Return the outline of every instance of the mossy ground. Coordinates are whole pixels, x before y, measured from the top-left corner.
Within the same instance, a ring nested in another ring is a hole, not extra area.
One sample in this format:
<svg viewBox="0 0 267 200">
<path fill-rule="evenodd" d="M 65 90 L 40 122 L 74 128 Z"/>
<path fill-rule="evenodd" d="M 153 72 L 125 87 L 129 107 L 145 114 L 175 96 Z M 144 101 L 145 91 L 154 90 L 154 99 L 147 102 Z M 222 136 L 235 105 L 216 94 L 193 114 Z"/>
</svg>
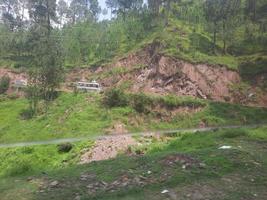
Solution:
<svg viewBox="0 0 267 200">
<path fill-rule="evenodd" d="M 14 199 L 73 199 L 79 195 L 82 199 L 109 199 L 122 199 L 126 200 L 135 199 L 169 199 L 175 196 L 184 199 L 197 199 L 196 193 L 200 195 L 204 198 L 233 199 L 240 199 L 244 198 L 257 199 L 265 199 L 267 182 L 266 171 L 267 173 L 266 146 L 267 138 L 266 127 L 260 127 L 262 128 L 241 130 L 236 129 L 230 130 L 219 130 L 215 132 L 191 133 L 178 134 L 166 140 L 155 141 L 145 147 L 145 155 L 141 156 L 128 156 L 122 155 L 115 159 L 111 160 L 98 162 L 85 165 L 60 167 L 56 166 L 52 169 L 49 165 L 43 167 L 42 172 L 29 173 L 15 176 L 5 176 L 5 178 L 1 178 L 0 187 L 1 199 L 5 200 Z M 111 192 L 88 193 L 88 183 L 80 180 L 80 176 L 85 173 L 95 175 L 97 180 L 109 183 L 114 181 L 126 174 L 135 175 L 143 175 L 153 178 L 157 178 L 167 174 L 167 179 L 161 182 L 154 182 L 143 187 L 127 187 Z M 178 162 L 171 165 L 164 165 L 162 161 L 168 156 L 180 154 L 189 156 L 205 163 L 205 168 L 194 167 L 185 169 Z M 59 181 L 59 187 L 46 190 L 40 193 L 40 184 L 46 180 Z M 233 149 L 217 149 L 224 145 L 230 145 Z M 15 150 L 21 154 L 25 154 L 24 148 Z M 160 194 L 165 189 L 170 191 L 166 194 Z M 14 150 L 10 149 L 1 154 L 3 155 Z M 45 149 L 48 147 L 37 147 L 38 152 L 41 148 Z M 14 158 L 20 154 L 12 154 Z M 51 145 L 50 149 L 57 149 Z M 8 158 L 2 161 L 7 162 Z M 148 171 L 153 172 L 148 175 Z M 31 176 L 30 180 L 27 178 Z"/>
</svg>

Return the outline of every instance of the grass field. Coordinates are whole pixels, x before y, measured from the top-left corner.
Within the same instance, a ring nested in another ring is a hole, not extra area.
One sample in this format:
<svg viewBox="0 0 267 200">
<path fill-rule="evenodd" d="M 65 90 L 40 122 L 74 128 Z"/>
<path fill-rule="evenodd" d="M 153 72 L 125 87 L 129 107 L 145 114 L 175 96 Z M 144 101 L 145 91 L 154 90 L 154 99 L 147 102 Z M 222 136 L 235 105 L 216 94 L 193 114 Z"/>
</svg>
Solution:
<svg viewBox="0 0 267 200">
<path fill-rule="evenodd" d="M 51 165 L 50 161 L 46 166 L 45 162 L 33 166 L 33 170 L 20 174 L 18 169 L 17 173 L 11 174 L 5 173 L 0 180 L 0 186 L 1 200 L 18 199 L 72 199 L 79 198 L 83 200 L 96 199 L 114 200 L 121 199 L 127 200 L 136 199 L 150 199 L 154 200 L 163 199 L 191 199 L 193 200 L 201 198 L 206 199 L 212 198 L 233 200 L 240 199 L 258 199 L 262 200 L 266 199 L 267 176 L 266 177 L 267 169 L 266 149 L 267 141 L 267 128 L 247 129 L 221 130 L 213 132 L 179 134 L 170 138 L 155 141 L 148 145 L 142 146 L 132 151 L 142 150 L 145 154 L 142 156 L 128 156 L 122 155 L 115 159 L 106 161 L 77 166 L 65 164 L 61 158 L 78 157 L 80 147 L 69 152 L 59 156 L 55 165 Z M 53 145 L 49 146 L 34 147 L 31 152 L 26 152 L 24 148 L 0 150 L 2 159 L 1 166 L 5 163 L 11 167 L 16 165 L 10 161 L 12 156 L 14 160 L 19 158 L 27 160 L 31 157 L 37 163 L 40 157 L 36 157 L 36 152 L 41 152 L 49 149 L 53 156 L 57 148 Z M 88 186 L 93 183 L 103 181 L 108 184 L 126 177 L 131 180 L 139 176 L 146 177 L 143 179 L 148 181 L 143 186 L 132 184 L 122 187 L 119 186 L 112 191 L 105 191 L 101 189 L 92 192 Z M 171 163 L 165 161 L 178 155 L 182 155 L 192 164 L 185 168 L 183 160 L 174 161 Z M 81 176 L 85 174 L 90 175 L 93 179 L 81 180 Z M 56 187 L 50 187 L 49 184 L 56 180 L 60 184 Z M 218 149 L 224 145 L 231 145 L 233 149 Z M 50 156 L 47 154 L 44 154 L 41 158 L 45 160 Z M 170 191 L 165 194 L 160 194 L 164 190 Z M 198 163 L 202 163 L 202 167 L 198 166 Z"/>
<path fill-rule="evenodd" d="M 267 121 L 267 109 L 247 107 L 238 105 L 233 105 L 224 103 L 206 102 L 189 98 L 173 98 L 165 97 L 164 105 L 169 106 L 174 104 L 174 109 L 190 105 L 201 104 L 206 105 L 197 112 L 177 112 L 169 117 L 170 110 L 166 109 L 158 111 L 152 110 L 147 113 L 139 113 L 133 109 L 130 105 L 123 107 L 106 108 L 101 102 L 101 95 L 79 94 L 75 95 L 66 93 L 60 95 L 60 97 L 53 102 L 48 111 L 32 119 L 27 120 L 23 120 L 20 115 L 23 110 L 27 108 L 27 101 L 23 98 L 12 100 L 6 99 L 0 102 L 0 143 L 10 143 L 14 142 L 43 140 L 69 137 L 96 136 L 104 133 L 116 123 L 123 123 L 129 131 L 158 130 L 162 129 L 198 127 L 200 123 L 205 123 L 206 126 L 243 124 L 262 123 Z"/>
</svg>

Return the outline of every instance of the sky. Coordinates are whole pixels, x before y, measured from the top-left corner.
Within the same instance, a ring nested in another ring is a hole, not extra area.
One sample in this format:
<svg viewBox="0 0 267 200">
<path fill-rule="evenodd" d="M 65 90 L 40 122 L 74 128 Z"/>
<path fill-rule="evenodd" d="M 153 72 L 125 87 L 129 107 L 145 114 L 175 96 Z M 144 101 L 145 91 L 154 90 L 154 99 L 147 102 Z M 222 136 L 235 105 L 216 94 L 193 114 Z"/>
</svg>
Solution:
<svg viewBox="0 0 267 200">
<path fill-rule="evenodd" d="M 109 12 L 111 12 L 109 8 L 108 11 L 107 15 L 100 14 L 99 18 L 100 16 L 100 19 L 98 20 L 110 19 L 111 13 Z M 105 2 L 105 0 L 98 0 L 99 4 L 100 5 L 102 10 L 106 8 L 107 9 Z"/>
<path fill-rule="evenodd" d="M 105 2 L 105 0 L 98 0 L 99 4 L 100 5 L 102 10 L 106 8 L 108 12 L 107 15 L 100 14 L 99 19 L 101 21 L 106 19 L 110 19 L 111 15 L 111 10 L 109 9 L 107 9 Z M 144 0 L 144 3 L 147 3 L 147 0 Z"/>
</svg>

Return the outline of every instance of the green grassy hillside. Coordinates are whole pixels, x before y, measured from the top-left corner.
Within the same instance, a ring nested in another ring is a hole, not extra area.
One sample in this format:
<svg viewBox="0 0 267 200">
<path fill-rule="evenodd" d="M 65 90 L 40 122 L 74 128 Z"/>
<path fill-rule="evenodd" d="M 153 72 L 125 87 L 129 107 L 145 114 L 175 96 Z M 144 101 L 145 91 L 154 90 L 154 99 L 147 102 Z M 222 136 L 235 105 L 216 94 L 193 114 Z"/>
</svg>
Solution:
<svg viewBox="0 0 267 200">
<path fill-rule="evenodd" d="M 181 98 L 172 96 L 162 97 L 149 97 L 156 107 L 162 105 L 162 109 L 157 109 L 148 106 L 146 113 L 135 109 L 135 106 L 140 107 L 140 103 L 135 105 L 130 104 L 118 107 L 109 108 L 103 104 L 102 95 L 80 94 L 72 94 L 62 93 L 50 106 L 46 112 L 41 110 L 39 115 L 32 119 L 23 119 L 21 114 L 28 106 L 27 101 L 22 98 L 11 100 L 7 98 L 3 98 L 0 103 L 0 143 L 53 139 L 70 137 L 95 136 L 103 134 L 115 124 L 119 122 L 125 124 L 127 129 L 132 132 L 146 130 L 159 130 L 179 128 L 186 128 L 197 127 L 202 123 L 206 126 L 248 124 L 267 122 L 267 109 L 242 106 L 223 103 L 212 102 L 189 98 Z M 130 95 L 128 98 L 137 100 L 138 96 L 134 97 Z M 184 111 L 185 106 L 189 108 L 189 111 Z M 142 96 L 140 98 L 141 104 L 143 104 Z"/>
</svg>

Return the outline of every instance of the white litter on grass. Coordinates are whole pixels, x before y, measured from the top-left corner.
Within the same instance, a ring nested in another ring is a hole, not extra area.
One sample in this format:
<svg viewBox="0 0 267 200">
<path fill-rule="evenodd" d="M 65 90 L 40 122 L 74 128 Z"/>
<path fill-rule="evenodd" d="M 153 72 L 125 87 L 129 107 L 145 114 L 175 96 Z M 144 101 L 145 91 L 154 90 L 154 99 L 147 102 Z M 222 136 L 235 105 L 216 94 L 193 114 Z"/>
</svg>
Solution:
<svg viewBox="0 0 267 200">
<path fill-rule="evenodd" d="M 149 175 L 153 172 L 150 171 L 148 171 L 147 174 Z"/>
<path fill-rule="evenodd" d="M 170 192 L 167 190 L 164 190 L 160 193 L 163 194 Z"/>
<path fill-rule="evenodd" d="M 231 146 L 223 146 L 219 147 L 219 149 L 231 149 L 233 147 Z"/>
</svg>

